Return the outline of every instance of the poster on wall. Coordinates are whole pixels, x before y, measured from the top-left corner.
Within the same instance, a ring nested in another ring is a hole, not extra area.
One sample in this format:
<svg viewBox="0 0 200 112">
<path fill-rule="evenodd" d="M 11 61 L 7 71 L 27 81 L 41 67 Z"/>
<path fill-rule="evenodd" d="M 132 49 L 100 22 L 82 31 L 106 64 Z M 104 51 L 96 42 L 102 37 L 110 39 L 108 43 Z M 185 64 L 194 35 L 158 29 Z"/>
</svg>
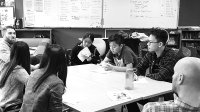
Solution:
<svg viewBox="0 0 200 112">
<path fill-rule="evenodd" d="M 13 26 L 14 24 L 14 8 L 12 7 L 0 7 L 0 28 L 4 27 L 5 26 Z"/>
<path fill-rule="evenodd" d="M 15 1 L 13 0 L 5 0 L 5 6 L 13 6 L 14 8 L 15 4 Z"/>
</svg>

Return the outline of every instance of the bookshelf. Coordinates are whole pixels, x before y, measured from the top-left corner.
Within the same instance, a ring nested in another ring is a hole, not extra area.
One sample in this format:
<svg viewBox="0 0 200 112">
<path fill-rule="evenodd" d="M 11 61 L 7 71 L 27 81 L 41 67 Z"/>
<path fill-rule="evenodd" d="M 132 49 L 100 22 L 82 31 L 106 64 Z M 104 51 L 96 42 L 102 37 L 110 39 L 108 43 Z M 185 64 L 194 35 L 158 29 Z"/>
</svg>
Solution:
<svg viewBox="0 0 200 112">
<path fill-rule="evenodd" d="M 48 38 L 52 41 L 51 42 L 53 41 L 52 36 L 52 29 L 16 29 L 16 34 L 17 38 Z"/>
<path fill-rule="evenodd" d="M 200 30 L 185 29 L 182 29 L 181 32 L 182 32 L 181 35 L 181 42 L 183 47 L 194 47 L 195 48 L 200 47 Z"/>
</svg>

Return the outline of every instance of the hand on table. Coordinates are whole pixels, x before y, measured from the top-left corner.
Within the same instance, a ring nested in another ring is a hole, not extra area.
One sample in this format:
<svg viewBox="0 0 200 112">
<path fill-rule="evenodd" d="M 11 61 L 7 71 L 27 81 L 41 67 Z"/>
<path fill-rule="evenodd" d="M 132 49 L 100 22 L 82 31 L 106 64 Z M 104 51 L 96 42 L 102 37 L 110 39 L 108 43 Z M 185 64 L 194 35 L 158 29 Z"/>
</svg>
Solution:
<svg viewBox="0 0 200 112">
<path fill-rule="evenodd" d="M 133 80 L 136 81 L 138 80 L 138 77 L 134 72 L 133 76 Z"/>
<path fill-rule="evenodd" d="M 109 70 L 113 70 L 114 66 L 112 64 L 108 63 L 106 63 L 105 67 L 104 65 L 104 70 L 109 71 Z"/>
<path fill-rule="evenodd" d="M 100 63 L 100 67 L 101 66 L 105 69 L 103 70 L 109 71 L 107 70 L 112 70 L 114 66 L 111 64 L 103 61 Z"/>
</svg>

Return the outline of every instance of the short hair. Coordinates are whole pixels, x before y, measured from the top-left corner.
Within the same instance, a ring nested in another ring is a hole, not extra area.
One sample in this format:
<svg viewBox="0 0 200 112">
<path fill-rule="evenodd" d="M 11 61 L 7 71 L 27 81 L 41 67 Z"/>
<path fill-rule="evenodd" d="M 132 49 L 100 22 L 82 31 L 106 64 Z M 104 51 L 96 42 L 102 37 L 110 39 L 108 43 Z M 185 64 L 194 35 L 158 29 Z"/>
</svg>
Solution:
<svg viewBox="0 0 200 112">
<path fill-rule="evenodd" d="M 123 44 L 124 39 L 122 35 L 118 34 L 114 34 L 116 35 L 111 35 L 108 40 L 109 44 L 110 42 L 114 42 L 119 45 Z"/>
<path fill-rule="evenodd" d="M 83 41 L 85 38 L 90 38 L 90 39 L 93 43 L 94 39 L 94 34 L 92 33 L 86 33 L 82 38 Z"/>
<path fill-rule="evenodd" d="M 14 30 L 16 29 L 12 26 L 6 26 L 2 28 L 1 32 L 2 38 L 7 30 L 8 29 L 14 29 Z"/>
<path fill-rule="evenodd" d="M 169 36 L 168 32 L 164 29 L 160 28 L 152 28 L 150 32 L 150 35 L 156 36 L 155 37 L 159 43 L 160 42 L 162 42 L 165 46 L 168 40 Z"/>
</svg>

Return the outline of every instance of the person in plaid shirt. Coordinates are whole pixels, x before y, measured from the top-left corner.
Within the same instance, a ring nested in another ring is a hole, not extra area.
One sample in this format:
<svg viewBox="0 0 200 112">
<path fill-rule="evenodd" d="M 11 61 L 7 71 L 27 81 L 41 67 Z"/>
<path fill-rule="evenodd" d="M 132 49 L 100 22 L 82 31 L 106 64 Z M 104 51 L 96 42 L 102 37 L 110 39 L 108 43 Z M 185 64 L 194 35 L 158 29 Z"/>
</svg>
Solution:
<svg viewBox="0 0 200 112">
<path fill-rule="evenodd" d="M 177 61 L 182 57 L 177 54 L 179 53 L 171 48 L 166 47 L 166 46 L 169 36 L 168 32 L 164 29 L 158 28 L 152 28 L 150 32 L 150 34 L 147 45 L 148 45 L 148 52 L 141 60 L 138 64 L 136 68 L 137 68 L 137 73 L 135 73 L 139 76 L 145 76 L 155 80 L 170 82 L 172 82 L 173 69 Z M 133 111 L 137 112 L 140 111 L 136 103 L 132 103 L 127 105 L 128 109 L 128 111 Z M 160 97 L 159 96 L 154 98 L 138 101 L 139 104 L 143 105 L 150 101 L 158 101 L 156 100 Z M 162 96 L 166 100 L 172 100 L 173 98 L 173 93 L 169 93 Z"/>
<path fill-rule="evenodd" d="M 159 28 L 153 28 L 150 33 L 149 40 L 147 44 L 148 46 L 148 51 L 149 51 L 142 59 L 137 66 L 137 75 L 142 75 L 156 80 L 163 81 L 172 82 L 173 68 L 175 64 L 180 58 L 177 54 L 178 54 L 176 51 L 171 48 L 166 47 L 166 44 L 168 40 L 169 36 L 168 32 L 166 30 Z M 146 71 L 148 68 L 150 72 L 146 73 Z"/>
<path fill-rule="evenodd" d="M 177 62 L 174 68 L 174 73 L 172 83 L 172 88 L 174 92 L 174 100 L 161 102 L 150 102 L 144 105 L 143 112 L 200 112 L 200 68 L 200 59 L 195 57 L 185 57 Z"/>
</svg>

